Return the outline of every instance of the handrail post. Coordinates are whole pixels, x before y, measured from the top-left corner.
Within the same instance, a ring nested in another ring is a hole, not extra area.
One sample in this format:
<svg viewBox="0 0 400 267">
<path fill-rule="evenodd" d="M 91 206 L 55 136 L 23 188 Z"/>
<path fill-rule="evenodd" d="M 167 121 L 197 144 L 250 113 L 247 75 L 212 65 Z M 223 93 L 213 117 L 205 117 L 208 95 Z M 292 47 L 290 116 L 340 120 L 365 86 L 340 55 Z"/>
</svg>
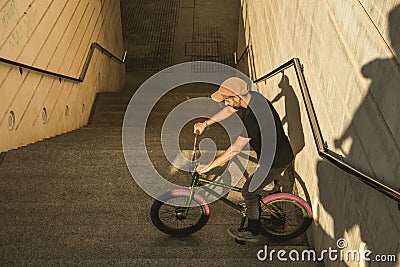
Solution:
<svg viewBox="0 0 400 267">
<path fill-rule="evenodd" d="M 94 43 L 92 43 L 89 49 L 89 51 L 84 64 L 80 75 L 79 78 L 82 82 L 84 80 L 84 76 L 85 77 L 90 63 L 94 52 Z"/>
<path fill-rule="evenodd" d="M 127 52 L 129 51 L 125 50 L 122 61 L 122 63 L 125 63 L 126 58 L 127 54 Z"/>
</svg>

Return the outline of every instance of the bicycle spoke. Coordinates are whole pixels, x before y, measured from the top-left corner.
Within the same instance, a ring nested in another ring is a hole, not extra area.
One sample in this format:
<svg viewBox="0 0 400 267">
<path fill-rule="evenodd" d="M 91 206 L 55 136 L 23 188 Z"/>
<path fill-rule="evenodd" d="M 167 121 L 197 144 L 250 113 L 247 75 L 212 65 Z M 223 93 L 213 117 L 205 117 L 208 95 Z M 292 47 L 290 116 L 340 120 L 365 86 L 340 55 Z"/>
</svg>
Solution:
<svg viewBox="0 0 400 267">
<path fill-rule="evenodd" d="M 281 199 L 277 199 L 271 202 L 265 203 L 261 203 L 261 209 L 260 220 L 262 224 L 265 231 L 275 237 L 285 238 L 285 237 L 293 235 L 297 236 L 298 234 L 302 232 L 301 227 L 306 224 L 307 218 L 306 212 L 303 206 L 294 200 L 283 197 Z"/>
<path fill-rule="evenodd" d="M 168 227 L 172 229 L 187 229 L 192 227 L 198 223 L 203 213 L 201 206 L 191 208 L 187 211 L 186 216 L 183 215 L 186 209 L 186 208 L 182 207 L 178 207 L 169 205 L 164 205 L 159 209 L 158 214 L 160 220 Z M 181 215 L 181 218 L 177 217 Z M 174 201 L 177 203 L 179 201 Z"/>
<path fill-rule="evenodd" d="M 190 201 L 197 206 L 189 207 L 185 207 L 185 203 L 188 198 L 186 195 L 178 196 L 170 195 L 166 194 L 164 202 L 159 201 L 155 201 L 152 206 L 151 217 L 153 223 L 160 231 L 173 236 L 186 236 L 196 232 L 205 225 L 208 219 L 208 214 L 206 214 L 204 205 L 196 194 Z M 178 203 L 183 206 L 174 206 L 167 203 Z"/>
</svg>

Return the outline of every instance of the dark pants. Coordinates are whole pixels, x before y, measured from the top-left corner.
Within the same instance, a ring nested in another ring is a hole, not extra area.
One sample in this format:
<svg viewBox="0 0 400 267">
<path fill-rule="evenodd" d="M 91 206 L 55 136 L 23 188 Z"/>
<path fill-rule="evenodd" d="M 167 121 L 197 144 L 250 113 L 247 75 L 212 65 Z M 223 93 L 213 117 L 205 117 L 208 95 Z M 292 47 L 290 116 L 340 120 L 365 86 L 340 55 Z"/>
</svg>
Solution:
<svg viewBox="0 0 400 267">
<path fill-rule="evenodd" d="M 248 215 L 248 220 L 259 220 L 259 196 L 263 190 L 264 187 L 280 177 L 280 175 L 282 172 L 287 170 L 289 172 L 289 176 L 293 175 L 294 161 L 293 161 L 284 167 L 280 168 L 271 168 L 267 176 L 261 185 L 253 192 L 249 192 L 249 187 L 251 180 L 253 176 L 250 176 L 245 183 L 242 190 L 242 196 L 244 197 L 247 209 Z"/>
</svg>

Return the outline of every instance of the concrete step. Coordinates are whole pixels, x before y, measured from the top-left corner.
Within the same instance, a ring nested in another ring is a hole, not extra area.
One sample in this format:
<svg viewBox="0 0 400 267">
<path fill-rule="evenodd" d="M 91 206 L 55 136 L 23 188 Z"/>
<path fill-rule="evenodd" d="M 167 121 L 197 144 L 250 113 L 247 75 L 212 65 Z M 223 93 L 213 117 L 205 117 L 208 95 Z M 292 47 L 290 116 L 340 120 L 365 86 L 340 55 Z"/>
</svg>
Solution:
<svg viewBox="0 0 400 267">
<path fill-rule="evenodd" d="M 287 266 L 288 262 L 278 261 L 275 254 L 274 261 L 259 261 L 256 256 L 258 251 L 263 249 L 256 249 L 250 253 L 247 257 L 241 249 L 237 249 L 224 253 L 221 249 L 217 247 L 213 250 L 207 249 L 207 246 L 196 249 L 192 247 L 181 247 L 177 249 L 171 249 L 168 247 L 154 249 L 150 252 L 143 247 L 140 249 L 133 249 L 129 247 L 130 243 L 127 243 L 105 249 L 100 248 L 94 251 L 91 257 L 82 257 L 82 253 L 88 253 L 85 249 L 81 250 L 65 248 L 60 256 L 55 257 L 51 254 L 52 258 L 47 255 L 38 254 L 38 258 L 33 261 L 17 254 L 16 260 L 12 261 L 13 265 L 27 265 L 54 266 L 58 265 L 75 266 L 158 266 L 253 266 L 264 266 L 268 265 L 275 266 Z M 301 261 L 296 262 L 290 262 L 290 266 L 300 266 L 305 267 L 318 266 L 316 262 Z M 301 247 L 286 247 L 287 251 L 295 249 L 300 253 L 305 249 Z M 136 255 L 142 255 L 147 253 L 151 255 L 146 258 L 136 258 Z M 278 251 L 281 247 L 272 247 L 269 249 Z M 168 257 L 164 256 L 166 253 Z"/>
<path fill-rule="evenodd" d="M 288 263 L 278 262 L 270 263 L 257 261 L 253 259 L 230 258 L 214 259 L 210 260 L 205 258 L 193 259 L 181 259 L 177 258 L 169 259 L 135 259 L 129 258 L 121 260 L 115 258 L 99 259 L 93 259 L 87 260 L 78 258 L 74 260 L 69 259 L 67 260 L 35 260 L 35 265 L 42 266 L 55 266 L 59 265 L 72 266 L 153 266 L 155 267 L 160 266 L 165 267 L 172 266 L 170 267 L 191 266 L 239 266 L 266 266 L 267 264 L 271 264 L 271 266 L 287 266 Z M 10 262 L 10 264 L 19 266 L 23 266 L 31 264 L 31 260 L 19 260 Z M 319 265 L 307 262 L 298 262 L 296 263 L 291 263 L 291 266 L 308 267 Z"/>
</svg>

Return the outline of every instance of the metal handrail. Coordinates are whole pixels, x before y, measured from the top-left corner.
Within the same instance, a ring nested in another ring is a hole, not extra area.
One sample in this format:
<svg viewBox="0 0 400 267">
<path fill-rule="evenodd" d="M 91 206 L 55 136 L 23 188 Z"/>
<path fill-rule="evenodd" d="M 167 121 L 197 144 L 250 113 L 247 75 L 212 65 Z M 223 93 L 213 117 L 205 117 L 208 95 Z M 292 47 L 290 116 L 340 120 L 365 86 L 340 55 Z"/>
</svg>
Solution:
<svg viewBox="0 0 400 267">
<path fill-rule="evenodd" d="M 290 67 L 294 66 L 304 102 L 316 145 L 319 156 L 356 178 L 356 179 L 365 183 L 376 190 L 390 198 L 400 203 L 400 194 L 399 192 L 368 176 L 342 160 L 336 153 L 328 149 L 327 143 L 324 140 L 319 125 L 309 92 L 303 72 L 303 67 L 298 58 L 294 58 L 253 82 L 258 83 L 270 78 Z"/>
<path fill-rule="evenodd" d="M 125 50 L 124 55 L 121 59 L 114 55 L 106 49 L 96 42 L 93 42 L 90 47 L 89 52 L 86 58 L 85 63 L 81 72 L 80 76 L 77 78 L 50 71 L 32 66 L 0 57 L 0 62 L 16 66 L 22 68 L 27 69 L 44 74 L 57 77 L 60 79 L 64 79 L 79 83 L 83 82 L 85 77 L 93 55 L 95 47 L 103 53 L 116 60 L 121 63 L 125 63 L 126 55 L 128 50 Z"/>
<path fill-rule="evenodd" d="M 237 65 L 243 60 L 245 55 L 249 52 L 250 45 L 247 45 L 244 50 L 243 52 L 239 58 L 238 60 L 237 57 L 237 53 L 235 50 L 234 55 L 234 64 Z"/>
<path fill-rule="evenodd" d="M 238 60 L 237 55 L 237 51 L 234 52 L 234 66 L 238 66 L 241 61 L 244 61 L 246 55 L 250 56 L 249 57 L 250 67 L 251 68 L 250 71 L 251 79 L 254 80 L 256 76 L 255 69 L 254 63 L 253 59 L 252 61 L 253 53 L 253 52 L 251 44 L 248 44 L 245 48 L 240 57 L 239 58 Z"/>
</svg>

